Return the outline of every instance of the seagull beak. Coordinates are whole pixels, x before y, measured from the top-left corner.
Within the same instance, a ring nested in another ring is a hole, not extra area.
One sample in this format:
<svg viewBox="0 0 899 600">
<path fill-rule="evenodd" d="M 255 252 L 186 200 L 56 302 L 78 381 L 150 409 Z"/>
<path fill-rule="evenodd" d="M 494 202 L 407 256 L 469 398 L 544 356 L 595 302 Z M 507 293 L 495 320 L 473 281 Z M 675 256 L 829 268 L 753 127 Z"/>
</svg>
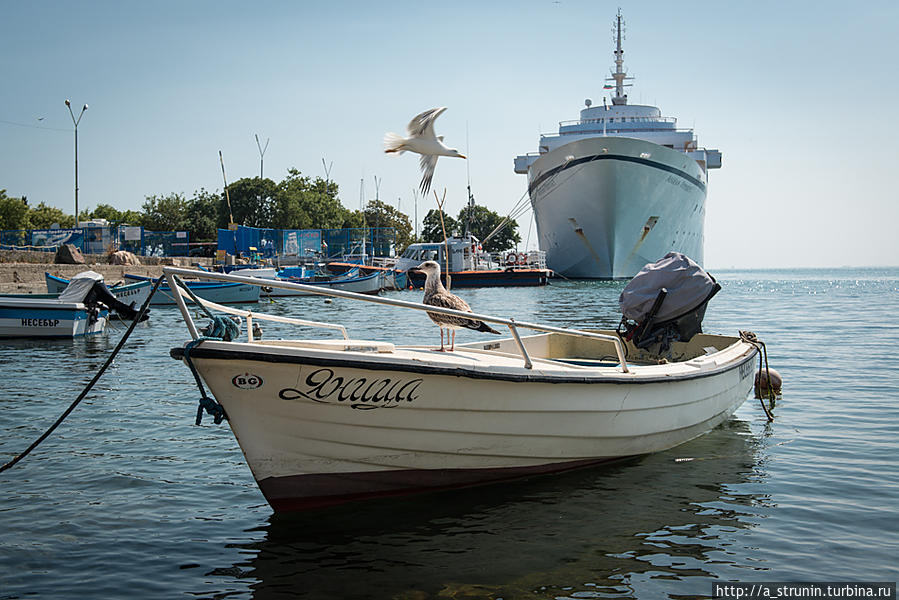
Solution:
<svg viewBox="0 0 899 600">
<path fill-rule="evenodd" d="M 458 153 L 458 157 L 465 159 L 466 159 L 468 158 L 464 155 L 460 153 L 459 155 Z"/>
</svg>

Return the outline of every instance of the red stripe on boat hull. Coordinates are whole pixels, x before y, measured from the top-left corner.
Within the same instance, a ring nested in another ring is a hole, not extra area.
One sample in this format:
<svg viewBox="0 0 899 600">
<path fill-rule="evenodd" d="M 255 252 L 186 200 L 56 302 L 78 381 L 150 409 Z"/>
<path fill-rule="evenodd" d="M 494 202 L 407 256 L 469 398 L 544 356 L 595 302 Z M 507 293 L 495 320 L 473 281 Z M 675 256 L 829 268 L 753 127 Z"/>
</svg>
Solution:
<svg viewBox="0 0 899 600">
<path fill-rule="evenodd" d="M 298 511 L 332 506 L 371 499 L 404 496 L 501 482 L 536 475 L 561 472 L 587 467 L 620 459 L 620 457 L 591 459 L 526 467 L 482 469 L 402 470 L 348 473 L 310 474 L 267 478 L 257 482 L 266 499 L 276 512 Z"/>
</svg>

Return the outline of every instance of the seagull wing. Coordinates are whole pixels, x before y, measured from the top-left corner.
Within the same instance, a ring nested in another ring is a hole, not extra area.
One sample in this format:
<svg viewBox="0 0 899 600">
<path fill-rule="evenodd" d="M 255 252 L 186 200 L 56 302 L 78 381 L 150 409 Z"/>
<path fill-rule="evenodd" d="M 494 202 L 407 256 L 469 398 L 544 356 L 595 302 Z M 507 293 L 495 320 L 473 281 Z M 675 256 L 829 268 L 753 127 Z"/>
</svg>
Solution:
<svg viewBox="0 0 899 600">
<path fill-rule="evenodd" d="M 441 107 L 428 110 L 421 113 L 412 119 L 408 125 L 407 130 L 410 136 L 434 138 L 435 136 L 433 127 L 435 119 L 447 109 L 446 107 Z"/>
<path fill-rule="evenodd" d="M 466 328 L 481 332 L 487 332 L 496 334 L 500 333 L 482 321 L 478 320 L 433 313 L 428 313 L 432 320 L 442 327 Z M 472 312 L 470 307 L 464 299 L 445 291 L 440 293 L 434 294 L 425 299 L 424 303 L 428 305 L 451 309 L 466 312 Z"/>
<path fill-rule="evenodd" d="M 423 154 L 420 157 L 420 167 L 422 171 L 422 178 L 420 186 L 423 195 L 427 195 L 429 191 L 436 166 L 438 157 L 437 155 Z"/>
</svg>

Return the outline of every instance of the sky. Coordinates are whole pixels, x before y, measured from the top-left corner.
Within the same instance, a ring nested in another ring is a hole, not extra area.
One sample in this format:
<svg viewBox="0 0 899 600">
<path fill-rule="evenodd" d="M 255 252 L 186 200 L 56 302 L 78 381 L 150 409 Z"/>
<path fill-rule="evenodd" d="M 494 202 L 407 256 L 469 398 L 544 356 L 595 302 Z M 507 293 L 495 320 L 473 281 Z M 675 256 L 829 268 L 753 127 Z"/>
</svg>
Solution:
<svg viewBox="0 0 899 600">
<path fill-rule="evenodd" d="M 83 104 L 89 105 L 78 126 L 79 209 L 105 204 L 138 211 L 147 196 L 222 190 L 221 150 L 228 182 L 260 174 L 279 182 L 291 168 L 337 181 L 343 205 L 354 210 L 375 197 L 419 219 L 436 204 L 434 196 L 415 198 L 420 176 L 417 155 L 385 156 L 382 143 L 386 131 L 403 133 L 410 118 L 429 107 L 447 106 L 435 130 L 470 159 L 440 158 L 431 189 L 446 195 L 446 210 L 455 216 L 465 204 L 469 182 L 477 203 L 505 215 L 526 195 L 526 176 L 513 173 L 514 156 L 536 151 L 539 134 L 556 132 L 559 121 L 577 119 L 586 99 L 602 103 L 602 84 L 613 66 L 611 25 L 619 7 L 626 21 L 625 66 L 634 79 L 628 102 L 654 105 L 697 134 L 699 145 L 722 151 L 723 168 L 710 171 L 705 230 L 705 265 L 707 269 L 866 266 L 899 265 L 899 205 L 892 171 L 899 165 L 899 120 L 899 2 L 769 1 L 738 2 L 668 1 L 371 2 L 103 1 L 68 2 L 0 0 L 0 190 L 74 212 L 74 131 L 64 100 L 70 99 L 77 118 Z M 530 210 L 518 219 L 523 246 L 537 247 Z M 261 163 L 255 136 L 268 145 Z"/>
</svg>

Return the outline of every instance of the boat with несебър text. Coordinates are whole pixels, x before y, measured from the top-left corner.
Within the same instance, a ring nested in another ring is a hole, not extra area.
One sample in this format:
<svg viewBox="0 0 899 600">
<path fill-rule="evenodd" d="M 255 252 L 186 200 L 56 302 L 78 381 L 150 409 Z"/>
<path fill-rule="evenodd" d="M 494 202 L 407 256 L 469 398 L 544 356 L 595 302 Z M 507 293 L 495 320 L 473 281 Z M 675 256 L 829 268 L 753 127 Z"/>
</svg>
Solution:
<svg viewBox="0 0 899 600">
<path fill-rule="evenodd" d="M 139 313 L 133 304 L 129 306 L 116 299 L 105 285 L 102 275 L 92 271 L 85 271 L 74 277 L 60 293 L 51 296 L 19 294 L 0 296 L 0 337 L 43 338 L 71 338 L 104 333 L 111 310 L 128 319 L 135 319 Z"/>
</svg>

